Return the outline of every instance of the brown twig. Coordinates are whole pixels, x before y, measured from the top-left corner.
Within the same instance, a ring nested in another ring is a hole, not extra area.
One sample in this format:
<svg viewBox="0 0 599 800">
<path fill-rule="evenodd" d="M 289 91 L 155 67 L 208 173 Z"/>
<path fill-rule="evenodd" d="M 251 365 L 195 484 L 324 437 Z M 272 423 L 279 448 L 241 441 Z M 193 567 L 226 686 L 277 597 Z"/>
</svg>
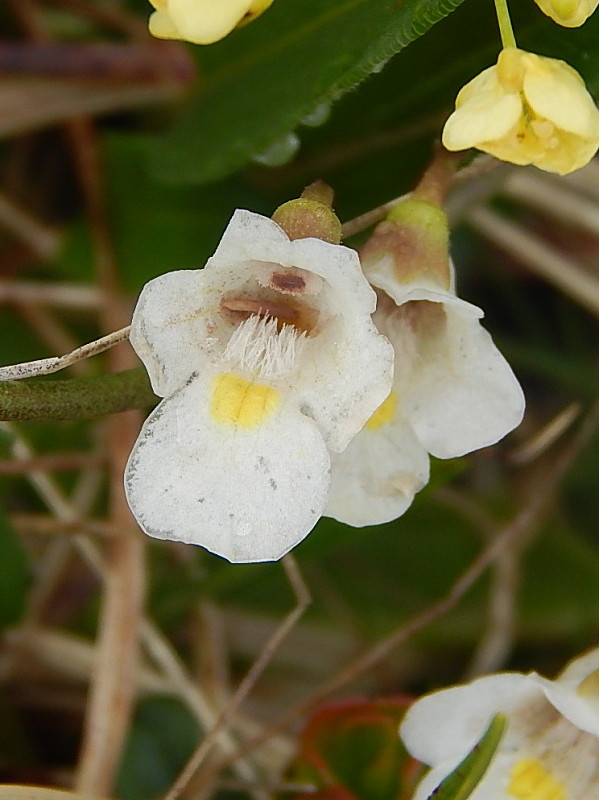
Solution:
<svg viewBox="0 0 599 800">
<path fill-rule="evenodd" d="M 110 795 L 121 758 L 130 721 L 136 688 L 135 679 L 145 579 L 143 553 L 144 544 L 141 537 L 120 536 L 112 540 L 109 549 L 109 565 L 99 625 L 97 667 L 92 681 L 77 779 L 77 788 L 81 793 Z M 130 315 L 121 297 L 109 232 L 101 176 L 101 168 L 94 129 L 86 119 L 71 121 L 68 130 L 84 195 L 92 235 L 96 270 L 104 297 L 104 306 L 101 314 L 104 330 L 109 332 L 126 324 Z M 129 528 L 134 522 L 125 500 L 121 476 L 141 423 L 140 413 L 130 411 L 110 419 L 108 426 L 109 453 L 110 523 L 118 527 Z M 112 369 L 122 369 L 132 365 L 132 352 L 121 347 L 110 351 L 108 359 Z"/>
<path fill-rule="evenodd" d="M 173 785 L 165 795 L 163 800 L 176 800 L 211 752 L 216 738 L 231 716 L 245 698 L 288 634 L 295 626 L 310 602 L 310 595 L 295 559 L 288 554 L 282 561 L 289 582 L 295 596 L 296 604 L 266 642 L 260 653 L 222 711 L 217 721 L 190 759 Z M 198 783 L 208 780 L 206 774 L 198 774 Z"/>
<path fill-rule="evenodd" d="M 89 453 L 67 452 L 65 453 L 53 453 L 49 455 L 39 455 L 32 458 L 4 460 L 0 460 L 0 476 L 19 475 L 33 471 L 53 472 L 58 471 L 72 471 L 103 466 L 107 460 L 100 455 Z"/>
</svg>

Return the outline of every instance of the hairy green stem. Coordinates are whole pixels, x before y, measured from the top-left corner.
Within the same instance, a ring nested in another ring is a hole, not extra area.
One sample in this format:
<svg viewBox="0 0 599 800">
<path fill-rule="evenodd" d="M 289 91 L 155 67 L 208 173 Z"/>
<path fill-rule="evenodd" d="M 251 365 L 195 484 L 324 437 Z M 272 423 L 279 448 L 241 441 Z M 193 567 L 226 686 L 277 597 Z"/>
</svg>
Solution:
<svg viewBox="0 0 599 800">
<path fill-rule="evenodd" d="M 144 368 L 136 368 L 118 373 L 61 380 L 30 380 L 0 382 L 0 421 L 37 421 L 89 419 L 126 410 L 153 407 L 159 400 L 153 392 Z"/>
</svg>

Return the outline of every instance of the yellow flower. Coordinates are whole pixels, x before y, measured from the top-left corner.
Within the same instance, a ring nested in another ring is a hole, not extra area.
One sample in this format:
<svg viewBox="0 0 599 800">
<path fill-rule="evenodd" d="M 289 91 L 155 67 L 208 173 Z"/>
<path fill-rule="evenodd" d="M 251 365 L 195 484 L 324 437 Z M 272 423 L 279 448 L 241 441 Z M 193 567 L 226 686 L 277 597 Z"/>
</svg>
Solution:
<svg viewBox="0 0 599 800">
<path fill-rule="evenodd" d="M 599 0 L 536 0 L 537 4 L 542 11 L 560 25 L 567 27 L 577 27 L 583 24 L 586 20 L 595 10 L 599 4 Z"/>
<path fill-rule="evenodd" d="M 181 39 L 197 44 L 209 44 L 220 40 L 237 27 L 251 21 L 262 13 L 272 4 L 273 0 L 149 0 L 156 10 L 151 16 L 149 22 L 150 33 L 160 39 Z"/>
<path fill-rule="evenodd" d="M 587 164 L 599 148 L 599 112 L 578 73 L 563 61 L 539 56 L 514 48 L 506 48 L 500 54 L 496 65 L 485 70 L 461 89 L 456 100 L 456 109 L 447 121 L 443 133 L 443 143 L 448 150 L 460 150 L 475 147 L 500 159 L 520 165 L 533 164 L 542 169 L 561 174 L 567 174 Z"/>
</svg>

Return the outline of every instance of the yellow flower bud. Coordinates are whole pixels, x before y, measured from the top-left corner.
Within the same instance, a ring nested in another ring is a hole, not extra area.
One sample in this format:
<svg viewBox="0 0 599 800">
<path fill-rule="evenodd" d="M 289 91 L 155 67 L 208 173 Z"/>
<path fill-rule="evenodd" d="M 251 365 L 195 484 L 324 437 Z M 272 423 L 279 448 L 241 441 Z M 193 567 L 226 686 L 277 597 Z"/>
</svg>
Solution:
<svg viewBox="0 0 599 800">
<path fill-rule="evenodd" d="M 160 39 L 179 39 L 198 44 L 209 44 L 220 40 L 237 27 L 251 21 L 265 11 L 274 0 L 149 0 L 156 10 L 151 16 L 149 22 L 150 33 Z"/>
<path fill-rule="evenodd" d="M 577 27 L 583 24 L 586 20 L 595 10 L 599 4 L 599 0 L 536 0 L 537 4 L 542 11 L 560 25 L 567 27 Z"/>
<path fill-rule="evenodd" d="M 599 112 L 578 73 L 563 61 L 539 56 L 514 48 L 506 48 L 500 54 L 496 65 L 485 70 L 461 89 L 456 100 L 456 109 L 447 121 L 443 133 L 443 144 L 449 150 L 460 150 L 475 147 L 502 160 L 521 165 L 532 164 L 551 173 L 567 174 L 587 164 L 599 148 Z"/>
</svg>

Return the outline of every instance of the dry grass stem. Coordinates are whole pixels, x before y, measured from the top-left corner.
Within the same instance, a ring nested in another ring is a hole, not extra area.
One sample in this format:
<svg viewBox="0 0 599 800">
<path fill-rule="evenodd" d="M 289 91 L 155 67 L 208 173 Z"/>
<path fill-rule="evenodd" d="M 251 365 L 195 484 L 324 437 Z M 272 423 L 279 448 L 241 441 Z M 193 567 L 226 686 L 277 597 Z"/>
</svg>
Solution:
<svg viewBox="0 0 599 800">
<path fill-rule="evenodd" d="M 76 789 L 82 793 L 108 795 L 113 788 L 130 724 L 136 693 L 136 674 L 145 590 L 144 542 L 141 537 L 119 536 L 107 541 L 107 564 L 97 637 L 97 661 L 90 687 L 76 779 Z M 128 337 L 129 326 L 120 328 L 129 318 L 129 309 L 122 296 L 111 236 L 103 182 L 103 170 L 94 126 L 87 118 L 79 117 L 69 121 L 64 130 L 69 141 L 86 209 L 93 247 L 94 266 L 103 298 L 100 315 L 102 329 L 113 332 L 103 337 L 106 350 Z M 139 412 L 126 412 L 109 419 L 106 426 L 109 458 L 108 480 L 110 524 L 126 529 L 136 525 L 125 500 L 122 478 L 128 456 L 137 436 L 142 420 Z M 114 371 L 126 369 L 134 362 L 133 351 L 115 348 L 108 355 L 109 367 Z"/>
<path fill-rule="evenodd" d="M 94 572 L 105 583 L 110 572 L 96 546 L 80 531 L 87 529 L 95 532 L 96 526 L 100 526 L 100 533 L 115 535 L 115 528 L 109 524 L 80 519 L 81 512 L 64 495 L 53 480 L 44 473 L 36 470 L 27 476 L 42 499 L 57 517 L 56 523 L 74 531 L 70 539 L 60 538 L 46 556 L 51 560 L 46 566 L 40 565 L 40 570 L 45 579 L 39 581 L 39 591 L 34 588 L 30 595 L 28 620 L 38 619 L 45 605 L 48 596 L 54 589 L 56 581 L 52 576 L 61 576 L 73 545 L 78 550 Z M 193 684 L 175 652 L 151 621 L 143 619 L 141 625 L 141 639 L 148 654 L 159 668 L 175 693 L 179 695 L 198 719 L 203 728 L 210 729 L 215 725 L 218 716 L 216 711 L 207 701 L 199 688 Z M 1 426 L 15 436 L 12 450 L 18 458 L 35 460 L 36 456 L 14 427 L 4 422 Z M 226 753 L 236 752 L 236 742 L 225 730 L 217 736 L 216 743 Z M 235 769 L 241 778 L 252 781 L 256 776 L 255 770 L 242 759 L 235 763 Z M 271 750 L 267 754 L 268 760 L 280 750 L 280 742 L 275 739 Z M 119 535 L 126 535 L 126 530 L 120 528 Z"/>
<path fill-rule="evenodd" d="M 77 341 L 68 330 L 58 319 L 53 310 L 39 304 L 17 303 L 16 308 L 20 316 L 44 343 L 49 352 L 70 352 L 78 347 Z M 90 370 L 85 358 L 72 364 L 68 368 L 73 375 L 84 375 Z"/>
<path fill-rule="evenodd" d="M 59 518 L 54 521 L 54 525 L 73 532 L 72 540 L 61 538 L 47 554 L 51 562 L 38 568 L 44 578 L 39 580 L 39 591 L 33 590 L 29 599 L 28 625 L 42 613 L 49 593 L 53 591 L 56 581 L 51 579 L 52 574 L 61 575 L 74 546 L 102 582 L 107 580 L 108 570 L 98 550 L 88 537 L 80 533 L 82 529 L 107 535 L 115 535 L 115 529 L 107 523 L 80 518 L 80 511 L 69 502 L 53 480 L 42 472 L 37 470 L 27 475 L 42 499 Z M 203 728 L 209 729 L 216 722 L 217 712 L 205 699 L 198 687 L 193 684 L 174 651 L 151 621 L 142 620 L 141 637 L 148 654 L 160 669 L 172 690 L 181 697 L 198 719 Z M 13 426 L 4 423 L 3 427 L 15 435 L 13 450 L 18 457 L 34 462 L 38 458 Z M 217 737 L 217 743 L 226 753 L 235 752 L 236 742 L 224 731 Z M 247 779 L 255 779 L 255 771 L 241 761 L 235 765 L 240 777 Z M 126 536 L 126 531 L 121 529 L 118 534 Z M 24 524 L 32 521 L 25 517 Z"/>
<path fill-rule="evenodd" d="M 118 535 L 128 535 L 128 531 L 118 530 L 104 521 L 96 519 L 80 519 L 73 521 L 67 521 L 41 514 L 15 513 L 10 516 L 11 524 L 16 530 L 25 534 L 46 535 L 58 535 L 65 538 L 71 535 L 77 535 L 83 532 L 94 536 L 107 537 Z M 41 457 L 31 458 L 33 464 Z"/>
<path fill-rule="evenodd" d="M 0 380 L 16 380 L 40 376 L 57 372 L 78 362 L 101 353 L 128 339 L 130 326 L 127 326 L 86 344 L 62 356 L 36 360 L 8 366 L 0 367 Z"/>
<path fill-rule="evenodd" d="M 546 175 L 536 170 L 514 170 L 509 174 L 501 192 L 509 198 L 520 202 L 546 214 L 550 219 L 561 225 L 566 225 L 595 236 L 599 236 L 599 212 L 596 199 L 584 197 L 576 185 L 565 185 L 554 177 Z"/>
<path fill-rule="evenodd" d="M 504 218 L 490 209 L 482 207 L 471 210 L 467 218 L 468 223 L 475 231 L 500 248 L 506 251 L 512 258 L 525 265 L 539 276 L 545 279 L 599 317 L 599 280 L 570 258 L 556 250 L 541 239 L 528 232 L 525 228 Z"/>
<path fill-rule="evenodd" d="M 16 303 L 30 305 L 46 305 L 78 311 L 96 311 L 100 304 L 101 298 L 98 289 L 94 286 L 88 286 L 65 283 L 55 283 L 49 284 L 32 281 L 26 282 L 0 280 L 0 303 Z"/>
<path fill-rule="evenodd" d="M 484 632 L 475 650 L 466 674 L 467 679 L 496 671 L 503 667 L 513 647 L 516 625 L 516 606 L 520 582 L 521 550 L 517 541 L 513 541 L 509 548 L 499 555 L 494 564 L 488 602 L 487 618 Z"/>
<path fill-rule="evenodd" d="M 582 191 L 592 198 L 599 202 L 599 160 L 595 157 L 583 168 L 575 172 L 560 178 L 560 183 L 570 184 L 576 187 L 580 191 Z"/>
<path fill-rule="evenodd" d="M 212 777 L 210 768 L 206 774 L 198 773 L 199 768 L 212 751 L 216 737 L 228 721 L 230 717 L 249 693 L 263 671 L 270 662 L 283 641 L 298 622 L 310 602 L 310 595 L 295 559 L 288 554 L 281 560 L 296 600 L 296 605 L 283 620 L 270 637 L 247 673 L 223 709 L 217 721 L 196 750 L 171 788 L 164 796 L 164 800 L 176 800 L 197 772 L 197 782 L 209 784 Z"/>
<path fill-rule="evenodd" d="M 222 707 L 231 691 L 231 677 L 229 665 L 229 656 L 225 633 L 225 623 L 222 612 L 217 605 L 207 600 L 201 600 L 193 609 L 191 618 L 193 658 L 194 666 L 192 674 L 197 676 L 197 681 L 212 700 L 216 708 Z"/>
<path fill-rule="evenodd" d="M 70 453 L 54 453 L 50 455 L 36 456 L 31 458 L 0 461 L 0 476 L 23 474 L 35 471 L 53 472 L 58 471 L 71 471 L 85 469 L 92 467 L 102 467 L 106 462 L 105 457 L 89 453 Z"/>
<path fill-rule="evenodd" d="M 11 785 L 0 786 L 0 800 L 102 800 L 101 798 L 55 789 L 50 789 L 39 787 Z"/>
<path fill-rule="evenodd" d="M 61 243 L 60 234 L 39 222 L 25 210 L 20 207 L 4 194 L 0 192 L 0 224 L 27 245 L 31 251 L 41 259 L 46 260 L 55 256 Z"/>
<path fill-rule="evenodd" d="M 509 461 L 515 465 L 525 465 L 541 457 L 553 444 L 557 442 L 579 417 L 582 412 L 581 403 L 573 402 L 568 405 L 523 444 L 511 451 L 509 455 Z"/>
<path fill-rule="evenodd" d="M 342 237 L 345 239 L 355 235 L 375 225 L 384 219 L 394 206 L 400 202 L 409 198 L 412 193 L 406 193 L 395 198 L 348 221 L 342 225 Z"/>
</svg>

